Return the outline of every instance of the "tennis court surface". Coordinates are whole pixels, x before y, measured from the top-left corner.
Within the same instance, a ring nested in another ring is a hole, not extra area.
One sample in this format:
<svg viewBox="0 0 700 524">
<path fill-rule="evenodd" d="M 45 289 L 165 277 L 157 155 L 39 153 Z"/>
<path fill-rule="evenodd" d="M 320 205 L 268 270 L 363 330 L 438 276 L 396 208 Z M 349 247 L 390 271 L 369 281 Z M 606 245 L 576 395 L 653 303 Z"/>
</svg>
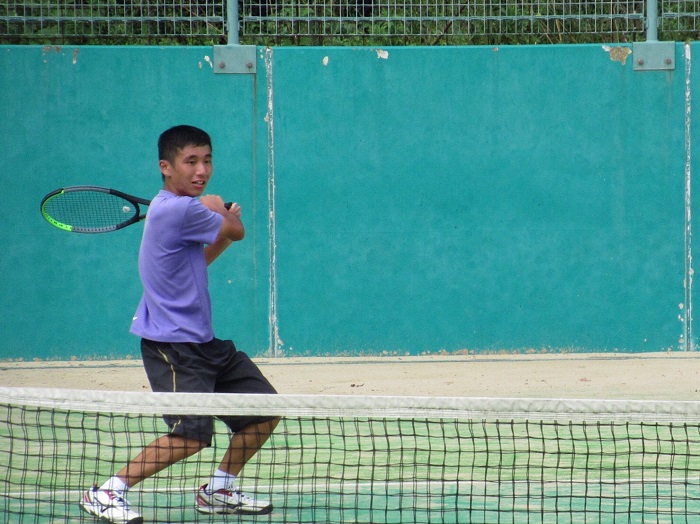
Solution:
<svg viewBox="0 0 700 524">
<path fill-rule="evenodd" d="M 206 481 L 229 441 L 223 424 L 218 424 L 214 446 L 130 490 L 129 499 L 148 522 L 455 522 L 601 522 L 700 522 L 700 406 L 697 376 L 698 359 L 693 353 L 622 355 L 519 355 L 260 360 L 260 366 L 282 393 L 277 396 L 156 395 L 147 391 L 139 362 L 0 363 L 0 441 L 0 514 L 5 522 L 96 522 L 77 507 L 82 491 L 110 475 L 164 429 L 162 413 L 249 414 L 281 415 L 283 419 L 269 443 L 246 467 L 239 481 L 244 491 L 273 501 L 273 513 L 263 516 L 207 516 L 196 513 L 193 493 Z"/>
</svg>

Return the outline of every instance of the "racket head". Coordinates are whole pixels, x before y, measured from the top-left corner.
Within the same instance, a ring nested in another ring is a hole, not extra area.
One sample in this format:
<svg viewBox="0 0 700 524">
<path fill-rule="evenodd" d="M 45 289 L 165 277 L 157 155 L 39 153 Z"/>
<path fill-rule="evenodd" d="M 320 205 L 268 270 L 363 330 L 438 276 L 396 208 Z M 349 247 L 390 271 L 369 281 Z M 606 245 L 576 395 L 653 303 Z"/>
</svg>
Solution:
<svg viewBox="0 0 700 524">
<path fill-rule="evenodd" d="M 146 216 L 141 214 L 139 204 L 147 205 L 149 201 L 128 195 L 115 190 L 96 186 L 73 186 L 53 190 L 42 199 L 40 208 L 42 216 L 53 226 L 62 230 L 77 233 L 103 233 L 117 230 L 137 222 Z"/>
</svg>

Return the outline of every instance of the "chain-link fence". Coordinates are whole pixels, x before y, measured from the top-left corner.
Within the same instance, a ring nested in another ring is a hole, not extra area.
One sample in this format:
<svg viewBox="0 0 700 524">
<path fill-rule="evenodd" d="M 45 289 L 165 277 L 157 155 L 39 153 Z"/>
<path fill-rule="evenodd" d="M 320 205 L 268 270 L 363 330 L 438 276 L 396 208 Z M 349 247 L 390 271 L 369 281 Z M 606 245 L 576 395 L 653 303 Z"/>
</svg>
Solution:
<svg viewBox="0 0 700 524">
<path fill-rule="evenodd" d="M 6 43 L 18 43 L 44 42 L 51 43 L 150 43 L 157 44 L 165 38 L 164 43 L 195 43 L 220 39 L 226 20 L 223 0 L 197 0 L 190 2 L 154 0 L 0 0 L 0 34 Z"/>
<path fill-rule="evenodd" d="M 700 36 L 700 2 L 697 0 L 664 0 L 661 6 L 661 15 L 659 19 L 659 31 L 669 35 L 669 39 L 682 40 L 697 40 Z"/>
<path fill-rule="evenodd" d="M 417 45 L 602 42 L 626 42 L 644 40 L 647 20 L 645 0 L 537 0 L 530 2 L 519 0 L 262 0 L 241 0 L 237 6 L 238 27 L 234 28 L 242 43 L 265 45 L 349 45 L 356 44 Z M 0 0 L 0 40 L 5 43 L 94 44 L 221 44 L 227 42 L 227 17 L 237 9 L 229 10 L 225 0 L 73 0 Z M 666 40 L 696 40 L 700 34 L 700 6 L 698 0 L 659 0 L 659 38 Z"/>
</svg>

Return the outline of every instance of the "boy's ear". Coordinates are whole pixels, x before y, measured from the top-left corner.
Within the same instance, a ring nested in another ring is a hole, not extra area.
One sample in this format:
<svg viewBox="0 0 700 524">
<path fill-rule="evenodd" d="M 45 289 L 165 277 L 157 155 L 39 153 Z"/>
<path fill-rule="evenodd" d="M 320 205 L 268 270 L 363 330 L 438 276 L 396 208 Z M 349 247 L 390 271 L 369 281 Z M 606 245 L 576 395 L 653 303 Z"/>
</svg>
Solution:
<svg viewBox="0 0 700 524">
<path fill-rule="evenodd" d="M 168 176 L 170 175 L 169 170 L 170 172 L 170 163 L 166 160 L 162 160 L 162 158 L 159 162 L 159 164 L 160 170 L 163 176 Z"/>
</svg>

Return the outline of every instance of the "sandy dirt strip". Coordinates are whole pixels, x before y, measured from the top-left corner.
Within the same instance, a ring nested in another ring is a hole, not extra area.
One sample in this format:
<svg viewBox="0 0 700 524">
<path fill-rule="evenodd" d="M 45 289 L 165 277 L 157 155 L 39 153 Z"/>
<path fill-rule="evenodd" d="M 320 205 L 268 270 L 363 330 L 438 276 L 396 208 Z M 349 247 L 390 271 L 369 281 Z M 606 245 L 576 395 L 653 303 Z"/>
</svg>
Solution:
<svg viewBox="0 0 700 524">
<path fill-rule="evenodd" d="M 664 400 L 700 400 L 700 353 L 685 353 L 488 355 L 436 356 L 409 357 L 299 358 L 254 359 L 280 393 L 301 394 L 448 396 L 481 397 L 628 399 Z M 150 390 L 139 360 L 116 361 L 77 361 L 0 362 L 0 386 L 46 387 L 135 391 Z"/>
</svg>

